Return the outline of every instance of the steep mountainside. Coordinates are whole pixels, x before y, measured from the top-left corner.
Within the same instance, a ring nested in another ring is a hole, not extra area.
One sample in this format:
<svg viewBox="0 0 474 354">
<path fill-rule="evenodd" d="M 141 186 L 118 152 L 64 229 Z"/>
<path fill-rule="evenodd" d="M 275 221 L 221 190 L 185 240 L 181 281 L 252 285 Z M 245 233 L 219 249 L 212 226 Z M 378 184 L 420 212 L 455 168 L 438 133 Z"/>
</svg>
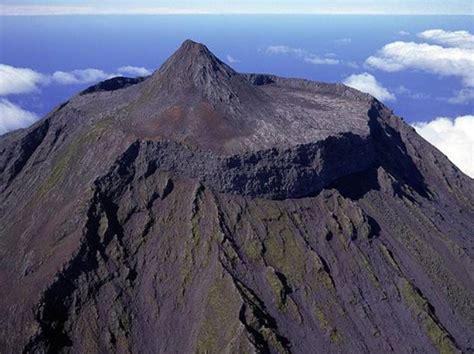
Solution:
<svg viewBox="0 0 474 354">
<path fill-rule="evenodd" d="M 339 84 L 329 84 L 257 74 L 239 74 L 219 60 L 203 45 L 188 41 L 152 76 L 140 79 L 114 78 L 87 89 L 60 106 L 30 128 L 9 133 L 0 138 L 0 352 L 122 352 L 145 353 L 190 352 L 296 352 L 472 352 L 474 348 L 474 182 L 376 99 Z"/>
</svg>

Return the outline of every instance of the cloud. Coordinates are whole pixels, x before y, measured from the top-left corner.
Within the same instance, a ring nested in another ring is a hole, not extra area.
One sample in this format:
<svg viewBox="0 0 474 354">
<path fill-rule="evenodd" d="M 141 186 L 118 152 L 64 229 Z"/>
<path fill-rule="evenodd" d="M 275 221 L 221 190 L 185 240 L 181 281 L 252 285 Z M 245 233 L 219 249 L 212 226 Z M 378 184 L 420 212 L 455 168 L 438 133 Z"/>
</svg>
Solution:
<svg viewBox="0 0 474 354">
<path fill-rule="evenodd" d="M 453 104 L 467 104 L 473 101 L 474 101 L 474 89 L 470 88 L 466 88 L 459 90 L 454 96 L 446 100 L 450 103 Z"/>
<path fill-rule="evenodd" d="M 37 115 L 31 112 L 24 110 L 18 106 L 3 98 L 0 98 L 0 135 L 4 134 L 12 130 L 26 127 L 30 125 L 38 119 Z"/>
<path fill-rule="evenodd" d="M 25 94 L 33 92 L 39 92 L 41 86 L 50 85 L 66 85 L 89 84 L 95 83 L 113 77 L 120 75 L 116 74 L 107 73 L 102 70 L 92 68 L 79 70 L 75 70 L 67 72 L 63 71 L 57 71 L 52 74 L 43 74 L 28 68 L 18 68 L 3 64 L 0 64 L 0 96 L 6 96 L 12 94 Z M 25 110 L 6 99 L 0 97 L 0 134 L 30 125 L 39 118 L 35 113 Z M 146 76 L 152 73 L 145 68 L 130 66 L 126 66 L 116 69 L 121 74 L 127 74 L 133 76 Z"/>
<path fill-rule="evenodd" d="M 135 77 L 142 76 L 148 76 L 153 73 L 144 67 L 128 66 L 122 66 L 117 69 L 117 73 L 108 73 L 99 69 L 91 68 L 69 71 L 70 72 L 58 71 L 54 72 L 50 77 L 51 82 L 62 85 L 85 84 L 90 84 L 109 79 L 113 77 L 124 75 Z"/>
<path fill-rule="evenodd" d="M 38 85 L 45 81 L 45 76 L 31 69 L 25 68 L 21 68 L 13 67 L 8 65 L 0 64 L 0 95 L 7 95 L 14 94 L 27 93 L 31 92 L 38 91 Z"/>
<path fill-rule="evenodd" d="M 78 84 L 84 84 L 93 83 L 104 80 L 117 76 L 113 74 L 109 74 L 103 71 L 98 69 L 88 68 L 89 69 L 75 70 L 69 72 L 59 71 L 54 72 L 51 76 L 52 82 L 63 85 Z"/>
<path fill-rule="evenodd" d="M 424 43 L 420 44 L 412 42 L 395 42 L 386 45 L 374 56 L 369 57 L 365 63 L 375 68 L 390 72 L 394 72 L 409 69 L 420 70 L 446 76 L 459 76 L 467 86 L 474 86 L 474 51 L 460 48 L 448 48 Z"/>
<path fill-rule="evenodd" d="M 422 122 L 414 123 L 413 126 L 420 135 L 446 155 L 458 168 L 470 177 L 474 178 L 474 115 L 468 115 L 452 119 L 444 117 L 440 117 L 430 122 Z"/>
<path fill-rule="evenodd" d="M 266 48 L 265 52 L 270 55 L 290 55 L 294 57 L 309 63 L 316 65 L 335 65 L 340 64 L 340 60 L 332 58 L 322 58 L 319 56 L 307 51 L 307 50 L 299 48 L 294 48 L 289 46 L 281 45 L 273 45 Z"/>
<path fill-rule="evenodd" d="M 334 42 L 336 45 L 341 46 L 350 44 L 352 41 L 352 39 L 350 38 L 339 38 L 341 39 L 336 39 Z"/>
<path fill-rule="evenodd" d="M 325 58 L 321 58 L 317 56 L 309 56 L 304 58 L 304 61 L 312 64 L 319 65 L 336 65 L 340 63 L 341 62 L 337 59 Z"/>
<path fill-rule="evenodd" d="M 151 75 L 152 73 L 151 71 L 143 67 L 128 66 L 124 66 L 117 69 L 117 70 L 120 74 L 127 75 L 134 77 L 142 77 Z"/>
<path fill-rule="evenodd" d="M 85 6 L 63 5 L 4 5 L 0 4 L 0 16 L 46 16 L 69 15 L 142 15 L 165 14 L 209 14 L 214 12 L 204 9 L 197 9 L 190 7 L 173 7 L 133 6 Z"/>
<path fill-rule="evenodd" d="M 363 0 L 328 1 L 311 1 L 307 0 L 295 1 L 274 1 L 262 0 L 250 1 L 246 0 L 226 1 L 198 1 L 194 0 L 178 1 L 162 1 L 138 0 L 131 2 L 109 0 L 105 1 L 77 1 L 57 0 L 53 1 L 37 0 L 3 0 L 4 5 L 0 4 L 0 15 L 75 15 L 84 14 L 88 15 L 117 14 L 254 14 L 379 14 L 387 15 L 444 14 L 459 14 L 464 15 L 472 12 L 471 1 L 464 0 L 435 1 L 431 0 L 415 1 L 385 1 Z"/>
<path fill-rule="evenodd" d="M 438 44 L 445 45 L 450 47 L 454 47 L 470 49 L 474 49 L 474 35 L 466 31 L 445 31 L 441 29 L 432 29 L 419 33 L 418 37 Z"/>
<path fill-rule="evenodd" d="M 413 92 L 412 91 L 403 85 L 401 85 L 394 91 L 398 94 L 405 95 L 409 95 Z"/>
<path fill-rule="evenodd" d="M 237 59 L 228 54 L 226 57 L 227 62 L 231 64 L 238 63 L 241 61 Z"/>
<path fill-rule="evenodd" d="M 345 63 L 348 67 L 355 69 L 359 68 L 359 64 L 357 62 L 353 61 L 350 61 Z"/>
<path fill-rule="evenodd" d="M 348 86 L 356 89 L 363 92 L 370 94 L 378 99 L 382 101 L 392 101 L 396 99 L 395 95 L 389 91 L 378 82 L 374 76 L 366 72 L 361 74 L 356 75 L 352 75 L 345 79 L 343 83 Z"/>
<path fill-rule="evenodd" d="M 40 73 L 28 68 L 21 68 L 9 66 L 10 65 L 0 64 L 0 96 L 4 96 L 12 94 L 21 94 L 39 91 L 41 86 L 52 84 L 61 84 L 61 85 L 94 83 L 98 81 L 105 80 L 118 74 L 110 74 L 98 69 L 92 69 L 74 70 L 69 72 L 57 71 L 50 75 Z M 119 69 L 131 69 L 135 67 L 124 67 Z M 142 68 L 134 68 L 137 70 Z"/>
<path fill-rule="evenodd" d="M 52 74 L 46 74 L 40 73 L 28 68 L 21 68 L 0 64 L 0 96 L 4 96 L 12 94 L 24 94 L 39 91 L 41 86 L 53 84 L 67 85 L 95 83 L 122 74 L 128 74 L 134 76 L 145 76 L 152 73 L 143 67 L 126 66 L 116 69 L 121 74 L 113 73 L 108 73 L 98 69 L 92 68 L 68 71 L 57 71 Z"/>
<path fill-rule="evenodd" d="M 394 92 L 398 95 L 408 96 L 409 98 L 413 99 L 422 100 L 426 100 L 432 98 L 429 94 L 421 92 L 414 92 L 406 87 L 402 85 L 399 86 L 399 87 L 394 90 Z"/>
<path fill-rule="evenodd" d="M 463 42 L 462 38 L 472 38 L 473 36 L 466 31 L 449 32 L 438 30 L 430 30 L 418 34 L 422 38 L 429 39 L 443 44 L 458 45 L 454 47 L 446 47 L 425 43 L 406 42 L 400 41 L 387 44 L 374 55 L 369 57 L 366 61 L 366 65 L 378 69 L 389 72 L 394 72 L 411 69 L 412 70 L 418 70 L 443 76 L 450 76 L 459 77 L 462 81 L 463 85 L 467 87 L 474 87 L 474 49 L 470 49 L 469 41 Z"/>
<path fill-rule="evenodd" d="M 306 51 L 302 49 L 289 47 L 290 46 L 280 45 L 273 45 L 267 47 L 266 52 L 268 54 L 291 54 L 293 55 L 300 56 L 304 55 Z"/>
<path fill-rule="evenodd" d="M 410 34 L 410 32 L 402 30 L 398 32 L 398 35 L 403 36 L 409 36 Z"/>
</svg>

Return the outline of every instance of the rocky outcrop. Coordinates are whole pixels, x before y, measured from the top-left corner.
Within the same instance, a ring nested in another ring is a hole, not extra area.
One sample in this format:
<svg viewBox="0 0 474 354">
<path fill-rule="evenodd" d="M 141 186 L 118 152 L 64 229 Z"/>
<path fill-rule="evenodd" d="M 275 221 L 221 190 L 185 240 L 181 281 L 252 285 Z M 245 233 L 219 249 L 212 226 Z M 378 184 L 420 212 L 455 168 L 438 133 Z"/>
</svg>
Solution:
<svg viewBox="0 0 474 354">
<path fill-rule="evenodd" d="M 84 95 L 96 92 L 113 91 L 125 88 L 142 82 L 145 78 L 141 77 L 135 78 L 119 77 L 116 77 L 103 81 L 84 90 L 79 95 Z"/>
</svg>

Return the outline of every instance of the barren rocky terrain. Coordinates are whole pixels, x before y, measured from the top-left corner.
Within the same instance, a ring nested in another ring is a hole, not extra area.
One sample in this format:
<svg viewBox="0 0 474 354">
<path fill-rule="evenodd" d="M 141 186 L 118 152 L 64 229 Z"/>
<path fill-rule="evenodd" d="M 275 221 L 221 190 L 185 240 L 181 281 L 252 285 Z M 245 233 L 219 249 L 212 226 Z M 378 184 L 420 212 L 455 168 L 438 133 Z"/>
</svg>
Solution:
<svg viewBox="0 0 474 354">
<path fill-rule="evenodd" d="M 374 98 L 339 84 L 330 84 L 258 74 L 239 74 L 215 57 L 204 45 L 187 40 L 169 60 L 149 78 L 114 78 L 94 86 L 71 98 L 31 127 L 0 136 L 0 352 L 54 353 L 58 352 L 119 353 L 229 352 L 294 353 L 472 352 L 474 347 L 474 182 L 388 108 Z"/>
</svg>

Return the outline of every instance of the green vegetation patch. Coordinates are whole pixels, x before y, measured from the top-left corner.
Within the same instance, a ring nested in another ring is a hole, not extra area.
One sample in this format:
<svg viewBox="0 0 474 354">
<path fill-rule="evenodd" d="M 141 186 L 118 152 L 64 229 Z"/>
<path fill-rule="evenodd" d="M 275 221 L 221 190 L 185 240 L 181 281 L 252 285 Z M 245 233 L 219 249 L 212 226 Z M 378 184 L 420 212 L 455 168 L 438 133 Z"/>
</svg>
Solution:
<svg viewBox="0 0 474 354">
<path fill-rule="evenodd" d="M 413 316 L 423 327 L 427 335 L 433 343 L 436 348 L 443 354 L 456 353 L 460 352 L 449 334 L 438 321 L 433 311 L 431 306 L 425 297 L 421 294 L 419 290 L 412 285 L 406 278 L 400 278 L 398 286 L 404 300 L 412 312 Z"/>
<path fill-rule="evenodd" d="M 238 319 L 241 302 L 239 295 L 229 279 L 224 276 L 218 276 L 209 290 L 204 318 L 199 329 L 197 339 L 197 353 L 218 353 L 225 352 L 225 346 L 233 343 L 235 338 L 239 337 L 239 321 Z"/>
</svg>

